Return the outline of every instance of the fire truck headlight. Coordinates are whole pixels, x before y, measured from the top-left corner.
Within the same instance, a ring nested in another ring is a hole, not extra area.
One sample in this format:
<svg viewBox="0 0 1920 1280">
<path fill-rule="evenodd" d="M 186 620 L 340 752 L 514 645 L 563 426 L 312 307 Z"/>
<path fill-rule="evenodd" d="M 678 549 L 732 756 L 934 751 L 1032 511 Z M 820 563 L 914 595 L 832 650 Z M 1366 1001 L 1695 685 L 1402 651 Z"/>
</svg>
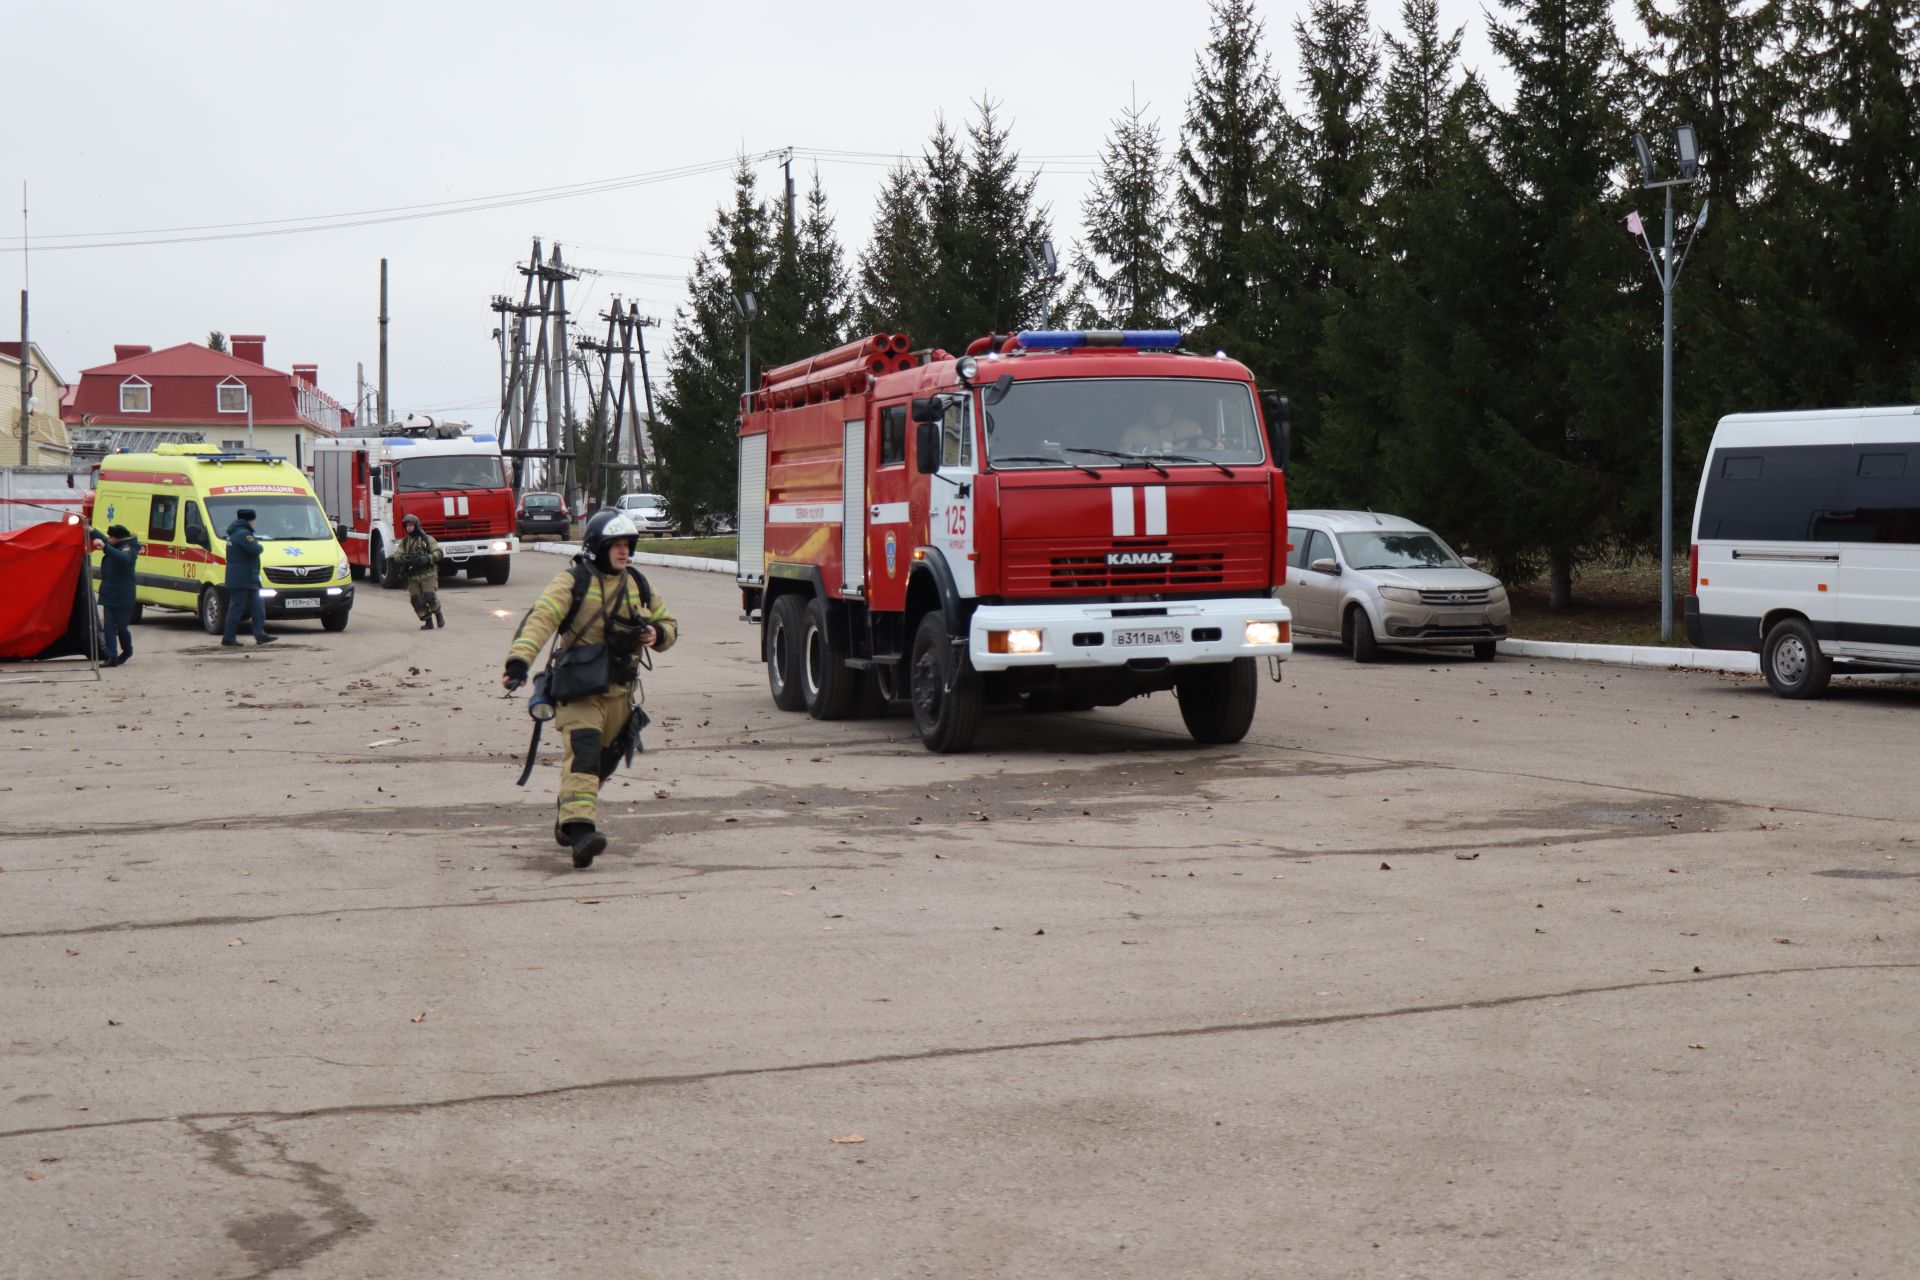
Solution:
<svg viewBox="0 0 1920 1280">
<path fill-rule="evenodd" d="M 1245 625 L 1245 643 L 1249 645 L 1262 646 L 1270 646 L 1290 642 L 1290 623 L 1267 621 L 1247 621 Z"/>
<path fill-rule="evenodd" d="M 1003 631 L 991 630 L 986 633 L 988 653 L 1009 654 L 1017 655 L 1036 654 L 1043 651 L 1044 631 L 1039 629 L 1018 628 Z"/>
<path fill-rule="evenodd" d="M 978 364 L 977 359 L 971 356 L 963 356 L 955 364 L 956 373 L 960 381 L 964 384 L 971 385 L 978 375 Z"/>
<path fill-rule="evenodd" d="M 495 541 L 490 544 L 490 550 L 494 552 L 506 552 L 509 548 L 508 542 L 502 541 Z"/>
</svg>

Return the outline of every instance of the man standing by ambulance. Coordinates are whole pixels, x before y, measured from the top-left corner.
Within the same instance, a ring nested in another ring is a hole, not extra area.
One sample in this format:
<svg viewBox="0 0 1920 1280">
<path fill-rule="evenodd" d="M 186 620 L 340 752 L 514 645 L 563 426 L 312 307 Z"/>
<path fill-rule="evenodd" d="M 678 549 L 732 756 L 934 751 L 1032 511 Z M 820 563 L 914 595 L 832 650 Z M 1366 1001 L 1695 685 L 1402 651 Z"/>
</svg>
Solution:
<svg viewBox="0 0 1920 1280">
<path fill-rule="evenodd" d="M 607 846 L 606 836 L 595 828 L 598 791 L 624 757 L 637 747 L 641 721 L 634 702 L 644 652 L 665 651 L 677 640 L 677 624 L 662 599 L 629 563 L 639 530 L 627 513 L 609 509 L 595 513 L 584 529 L 581 555 L 551 581 L 519 626 L 505 663 L 502 684 L 511 692 L 527 680 L 532 663 L 551 637 L 555 649 L 547 671 L 548 689 L 559 706 L 552 723 L 563 739 L 564 759 L 554 834 L 556 843 L 571 850 L 573 866 L 585 869 Z M 556 677 L 564 665 L 568 682 L 582 687 L 567 697 Z"/>
<path fill-rule="evenodd" d="M 136 563 L 141 550 L 140 542 L 125 525 L 112 524 L 104 536 L 94 530 L 91 537 L 102 552 L 98 597 L 102 612 L 101 655 L 104 667 L 116 667 L 130 660 L 133 654 L 130 624 L 136 604 Z"/>
<path fill-rule="evenodd" d="M 257 645 L 269 644 L 279 638 L 265 632 L 264 601 L 260 595 L 260 568 L 262 544 L 252 528 L 257 512 L 252 508 L 240 508 L 226 531 L 225 618 L 222 646 L 238 648 L 237 627 L 243 610 L 250 620 L 253 637 Z"/>
</svg>

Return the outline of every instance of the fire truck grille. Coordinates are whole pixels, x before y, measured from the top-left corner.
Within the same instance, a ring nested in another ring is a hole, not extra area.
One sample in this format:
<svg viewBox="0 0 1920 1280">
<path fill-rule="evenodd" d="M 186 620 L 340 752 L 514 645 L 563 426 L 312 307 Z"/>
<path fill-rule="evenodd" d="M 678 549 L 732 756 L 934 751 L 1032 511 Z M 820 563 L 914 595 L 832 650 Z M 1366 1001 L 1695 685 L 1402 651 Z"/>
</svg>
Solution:
<svg viewBox="0 0 1920 1280">
<path fill-rule="evenodd" d="M 443 538 L 450 537 L 455 538 L 483 536 L 489 532 L 486 521 L 477 519 L 443 518 L 435 522 L 434 536 Z"/>
<path fill-rule="evenodd" d="M 1234 533 L 1119 542 L 1107 538 L 1014 540 L 1007 544 L 1002 590 L 1009 596 L 1116 596 L 1206 592 L 1211 590 L 1264 591 L 1267 585 L 1270 544 L 1265 535 Z"/>
<path fill-rule="evenodd" d="M 263 571 L 268 582 L 276 585 L 297 586 L 323 584 L 331 580 L 333 573 L 332 566 L 315 565 L 289 568 L 283 567 L 266 567 Z"/>
</svg>

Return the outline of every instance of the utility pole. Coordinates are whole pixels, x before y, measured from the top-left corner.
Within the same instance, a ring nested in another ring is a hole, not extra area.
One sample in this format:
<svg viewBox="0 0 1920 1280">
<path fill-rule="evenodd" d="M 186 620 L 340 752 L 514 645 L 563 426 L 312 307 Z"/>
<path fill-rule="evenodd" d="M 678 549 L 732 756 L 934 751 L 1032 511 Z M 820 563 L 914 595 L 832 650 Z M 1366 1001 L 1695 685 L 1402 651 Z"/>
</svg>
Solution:
<svg viewBox="0 0 1920 1280">
<path fill-rule="evenodd" d="M 782 163 L 785 180 L 784 186 L 785 196 L 785 225 L 787 234 L 791 236 L 795 229 L 795 216 L 796 194 L 794 181 L 792 175 L 792 148 L 787 148 Z"/>
<path fill-rule="evenodd" d="M 383 257 L 380 263 L 380 289 L 378 375 L 378 411 L 381 426 L 391 421 L 389 393 L 388 332 L 389 319 L 388 308 L 388 260 Z"/>
<path fill-rule="evenodd" d="M 654 423 L 654 409 L 648 373 L 644 329 L 659 325 L 658 319 L 638 317 L 636 304 L 629 303 L 634 314 L 634 330 L 640 366 L 640 379 L 645 407 L 645 443 L 651 443 L 651 430 Z M 649 491 L 645 466 L 646 457 L 640 423 L 635 423 L 635 461 L 642 469 L 637 473 L 641 491 Z"/>
<path fill-rule="evenodd" d="M 366 386 L 364 374 L 364 362 L 356 361 L 356 381 L 355 426 L 362 426 L 367 425 L 365 421 L 365 408 Z"/>
<path fill-rule="evenodd" d="M 29 292 L 23 287 L 20 297 L 20 338 L 21 354 L 19 380 L 20 415 L 19 420 L 20 446 L 20 465 L 24 467 L 30 465 L 29 456 L 31 427 L 30 394 L 33 379 L 30 375 L 31 353 L 29 342 Z"/>
</svg>

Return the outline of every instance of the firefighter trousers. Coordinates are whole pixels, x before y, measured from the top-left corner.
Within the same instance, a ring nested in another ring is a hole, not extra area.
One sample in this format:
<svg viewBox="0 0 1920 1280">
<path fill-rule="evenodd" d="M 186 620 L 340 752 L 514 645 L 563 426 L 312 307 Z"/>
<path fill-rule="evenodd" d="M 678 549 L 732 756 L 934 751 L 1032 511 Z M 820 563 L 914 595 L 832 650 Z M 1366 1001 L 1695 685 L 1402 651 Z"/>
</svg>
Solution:
<svg viewBox="0 0 1920 1280">
<path fill-rule="evenodd" d="M 406 579 L 409 599 L 416 616 L 422 621 L 430 620 L 439 608 L 437 597 L 437 585 L 438 577 L 437 572 L 411 576 Z"/>
<path fill-rule="evenodd" d="M 625 736 L 633 707 L 631 687 L 619 686 L 605 693 L 572 700 L 559 707 L 552 723 L 562 740 L 564 759 L 558 799 L 558 822 L 595 820 L 598 791 L 620 762 L 626 747 Z"/>
</svg>

